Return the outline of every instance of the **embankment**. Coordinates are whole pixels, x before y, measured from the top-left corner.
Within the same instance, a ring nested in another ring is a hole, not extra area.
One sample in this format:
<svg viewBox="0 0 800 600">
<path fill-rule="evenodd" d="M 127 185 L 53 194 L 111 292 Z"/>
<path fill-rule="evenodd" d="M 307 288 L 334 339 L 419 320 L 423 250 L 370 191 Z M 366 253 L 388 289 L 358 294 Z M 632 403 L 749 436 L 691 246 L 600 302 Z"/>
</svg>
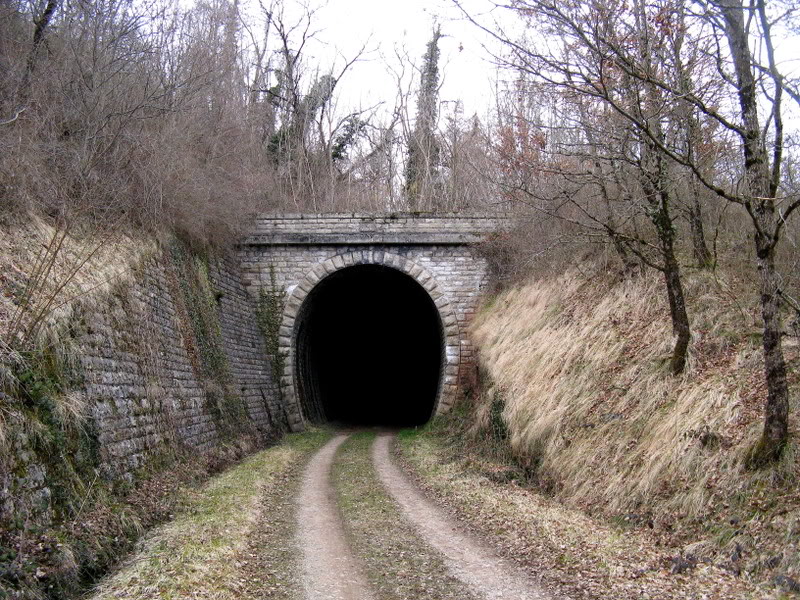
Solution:
<svg viewBox="0 0 800 600">
<path fill-rule="evenodd" d="M 101 575 L 129 547 L 145 527 L 168 517 L 181 502 L 180 486 L 197 480 L 274 439 L 285 429 L 285 419 L 253 301 L 246 295 L 235 259 L 194 251 L 177 241 L 157 245 L 151 240 L 81 238 L 34 221 L 4 230 L 0 320 L 9 335 L 3 339 L 0 375 L 0 598 L 66 597 Z M 68 275 L 79 266 L 80 279 Z"/>
<path fill-rule="evenodd" d="M 474 323 L 472 334 L 480 350 L 482 391 L 468 420 L 472 435 L 488 436 L 496 446 L 508 447 L 516 463 L 540 488 L 565 503 L 608 518 L 623 526 L 652 528 L 682 545 L 693 558 L 722 561 L 734 572 L 749 572 L 759 579 L 800 574 L 800 495 L 798 491 L 798 339 L 787 334 L 783 342 L 790 368 L 792 442 L 778 465 L 759 471 L 746 470 L 743 458 L 759 437 L 766 394 L 757 303 L 720 274 L 696 273 L 686 278 L 693 332 L 687 371 L 681 376 L 671 376 L 668 367 L 672 337 L 662 280 L 654 275 L 619 282 L 600 272 L 589 274 L 572 271 L 554 279 L 528 282 L 488 300 Z"/>
</svg>

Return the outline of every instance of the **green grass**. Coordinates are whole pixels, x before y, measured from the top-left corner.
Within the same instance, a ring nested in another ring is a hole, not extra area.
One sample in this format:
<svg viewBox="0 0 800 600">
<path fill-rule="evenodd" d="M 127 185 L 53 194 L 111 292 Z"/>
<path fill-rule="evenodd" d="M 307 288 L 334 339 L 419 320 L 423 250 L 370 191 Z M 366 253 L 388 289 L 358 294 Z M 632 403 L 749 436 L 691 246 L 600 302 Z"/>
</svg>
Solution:
<svg viewBox="0 0 800 600">
<path fill-rule="evenodd" d="M 331 437 L 324 429 L 305 433 L 290 435 L 279 445 L 260 452 L 220 474 L 199 490 L 191 492 L 184 509 L 174 520 L 147 535 L 139 552 L 128 560 L 118 572 L 100 584 L 91 598 L 95 600 L 118 598 L 134 599 L 157 598 L 165 600 L 192 597 L 215 598 L 234 596 L 240 579 L 236 557 L 247 545 L 249 534 L 257 524 L 262 506 L 259 500 L 264 491 L 274 485 L 284 485 L 281 476 L 304 460 Z"/>
<path fill-rule="evenodd" d="M 370 450 L 375 438 L 374 432 L 355 434 L 343 444 L 337 455 L 332 477 L 349 542 L 354 552 L 366 567 L 366 577 L 379 598 L 386 600 L 404 600 L 411 598 L 422 600 L 467 600 L 472 597 L 464 585 L 450 575 L 440 555 L 426 544 L 407 521 L 399 507 L 386 492 L 378 479 L 373 467 Z M 415 434 L 407 431 L 400 434 L 407 438 Z"/>
</svg>

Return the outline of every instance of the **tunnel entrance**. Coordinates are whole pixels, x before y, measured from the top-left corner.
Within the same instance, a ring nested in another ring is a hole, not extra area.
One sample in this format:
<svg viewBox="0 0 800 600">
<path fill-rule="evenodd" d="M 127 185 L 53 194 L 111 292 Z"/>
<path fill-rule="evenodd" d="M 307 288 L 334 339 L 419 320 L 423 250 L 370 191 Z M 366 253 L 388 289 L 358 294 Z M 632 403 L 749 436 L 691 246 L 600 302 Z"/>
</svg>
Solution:
<svg viewBox="0 0 800 600">
<path fill-rule="evenodd" d="M 424 423 L 432 416 L 440 383 L 443 360 L 443 337 L 441 321 L 436 307 L 425 289 L 411 277 L 399 271 L 380 265 L 359 265 L 343 269 L 325 278 L 308 294 L 298 319 L 296 353 L 297 383 L 301 402 L 309 419 L 358 425 L 411 426 Z"/>
</svg>

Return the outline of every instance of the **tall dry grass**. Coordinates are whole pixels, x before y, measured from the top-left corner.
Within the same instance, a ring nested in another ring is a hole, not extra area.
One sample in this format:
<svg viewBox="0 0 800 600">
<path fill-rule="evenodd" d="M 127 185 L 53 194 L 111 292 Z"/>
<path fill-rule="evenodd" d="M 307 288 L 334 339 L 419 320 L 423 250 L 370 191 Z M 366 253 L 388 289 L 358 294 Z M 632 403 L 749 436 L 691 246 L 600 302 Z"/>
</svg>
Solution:
<svg viewBox="0 0 800 600">
<path fill-rule="evenodd" d="M 612 516 L 625 516 L 666 529 L 676 528 L 676 523 L 699 525 L 708 543 L 742 543 L 741 535 L 756 536 L 704 525 L 765 519 L 771 528 L 786 519 L 800 518 L 800 499 L 795 491 L 799 471 L 796 437 L 798 430 L 798 338 L 786 338 L 785 347 L 792 368 L 793 398 L 791 429 L 795 438 L 780 464 L 767 471 L 752 473 L 743 468 L 743 456 L 760 435 L 765 389 L 755 300 L 742 292 L 751 286 L 710 273 L 691 274 L 686 279 L 694 334 L 687 371 L 680 377 L 671 376 L 667 367 L 673 338 L 661 279 L 654 274 L 619 282 L 599 273 L 590 276 L 573 270 L 553 278 L 529 282 L 489 300 L 474 322 L 472 334 L 480 350 L 481 362 L 495 389 L 483 392 L 487 399 L 500 390 L 504 399 L 503 417 L 509 430 L 511 447 L 517 459 L 564 501 Z M 796 545 L 800 530 L 786 538 Z M 753 506 L 753 499 L 763 497 L 766 503 Z"/>
</svg>

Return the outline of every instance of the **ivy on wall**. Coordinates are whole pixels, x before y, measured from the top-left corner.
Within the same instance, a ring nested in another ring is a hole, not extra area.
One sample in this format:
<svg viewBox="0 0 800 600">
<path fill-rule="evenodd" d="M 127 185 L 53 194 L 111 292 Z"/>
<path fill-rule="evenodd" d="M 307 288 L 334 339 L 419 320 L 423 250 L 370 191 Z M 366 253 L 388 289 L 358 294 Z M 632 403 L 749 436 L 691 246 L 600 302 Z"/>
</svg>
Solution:
<svg viewBox="0 0 800 600">
<path fill-rule="evenodd" d="M 283 397 L 282 380 L 286 361 L 286 357 L 280 348 L 280 330 L 285 300 L 285 291 L 277 286 L 276 281 L 274 266 L 270 265 L 269 269 L 270 275 L 270 284 L 268 288 L 262 286 L 259 291 L 259 297 L 257 307 L 257 322 L 265 341 L 267 353 L 271 358 L 271 368 L 273 379 L 279 387 L 279 394 L 281 401 Z"/>
<path fill-rule="evenodd" d="M 180 307 L 179 317 L 184 343 L 197 378 L 204 383 L 207 410 L 214 420 L 221 438 L 230 439 L 251 427 L 250 416 L 243 398 L 232 390 L 230 369 L 224 349 L 218 304 L 224 294 L 212 284 L 209 272 L 209 257 L 207 253 L 191 253 L 183 243 L 176 241 L 171 245 L 171 255 L 178 285 L 177 303 Z"/>
</svg>

